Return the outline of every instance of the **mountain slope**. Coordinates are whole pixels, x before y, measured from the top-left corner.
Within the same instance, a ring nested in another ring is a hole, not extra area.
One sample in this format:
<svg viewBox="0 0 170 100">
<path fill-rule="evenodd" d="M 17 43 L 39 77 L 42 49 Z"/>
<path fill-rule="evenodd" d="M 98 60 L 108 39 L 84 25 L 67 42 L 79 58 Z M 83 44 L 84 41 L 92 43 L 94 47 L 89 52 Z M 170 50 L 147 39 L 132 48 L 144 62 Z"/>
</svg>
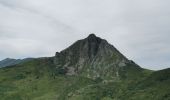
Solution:
<svg viewBox="0 0 170 100">
<path fill-rule="evenodd" d="M 166 69 L 154 72 L 144 79 L 145 80 L 139 81 L 135 84 L 129 86 L 130 90 L 131 88 L 130 92 L 127 88 L 128 92 L 127 90 L 124 94 L 127 94 L 123 97 L 122 95 L 121 99 L 136 100 L 170 100 L 170 86 L 169 88 L 170 80 L 170 68 Z"/>
<path fill-rule="evenodd" d="M 63 100 L 65 99 L 65 95 L 70 92 L 80 88 L 94 83 L 94 81 L 90 79 L 82 77 L 68 76 L 59 75 L 55 75 L 55 67 L 53 63 L 53 58 L 39 58 L 26 62 L 22 63 L 22 64 L 5 67 L 0 69 L 0 96 L 2 100 L 57 100 Z"/>
<path fill-rule="evenodd" d="M 169 87 L 170 71 L 169 69 L 158 71 L 152 71 L 142 68 L 133 62 L 134 61 L 129 60 L 118 51 L 115 47 L 111 45 L 105 40 L 95 36 L 93 33 L 86 38 L 78 41 L 66 49 L 60 52 L 57 52 L 54 57 L 32 59 L 32 60 L 15 65 L 5 67 L 0 69 L 0 96 L 2 100 L 154 100 L 168 100 L 170 97 Z"/>
</svg>

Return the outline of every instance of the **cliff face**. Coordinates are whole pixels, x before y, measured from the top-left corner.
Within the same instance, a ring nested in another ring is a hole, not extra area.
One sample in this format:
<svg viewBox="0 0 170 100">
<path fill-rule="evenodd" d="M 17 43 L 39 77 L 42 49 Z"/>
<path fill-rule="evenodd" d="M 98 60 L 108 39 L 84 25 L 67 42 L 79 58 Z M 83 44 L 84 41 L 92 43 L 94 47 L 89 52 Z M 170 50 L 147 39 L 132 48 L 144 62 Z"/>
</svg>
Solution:
<svg viewBox="0 0 170 100">
<path fill-rule="evenodd" d="M 121 70 L 122 71 L 127 64 L 133 64 L 138 68 L 140 67 L 130 61 L 123 55 L 113 46 L 111 45 L 105 40 L 98 37 L 93 34 L 90 34 L 87 38 L 80 40 L 76 42 L 72 45 L 59 53 L 59 52 L 56 53 L 54 62 L 56 66 L 56 68 L 60 69 L 63 72 L 68 75 L 80 75 L 85 76 L 91 78 L 99 78 L 97 77 L 104 78 L 119 78 L 119 74 Z"/>
</svg>

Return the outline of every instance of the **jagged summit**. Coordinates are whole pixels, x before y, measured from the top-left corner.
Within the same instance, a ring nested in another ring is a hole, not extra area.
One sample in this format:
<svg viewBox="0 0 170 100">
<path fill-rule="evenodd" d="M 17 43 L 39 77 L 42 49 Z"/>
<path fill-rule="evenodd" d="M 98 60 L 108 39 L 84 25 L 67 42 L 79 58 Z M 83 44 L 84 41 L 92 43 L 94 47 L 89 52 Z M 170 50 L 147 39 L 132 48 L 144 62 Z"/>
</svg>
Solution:
<svg viewBox="0 0 170 100">
<path fill-rule="evenodd" d="M 89 34 L 88 38 L 92 38 L 90 37 L 96 38 L 96 35 L 94 33 L 90 33 L 92 34 Z"/>
<path fill-rule="evenodd" d="M 98 37 L 93 33 L 92 33 L 90 34 L 89 34 L 88 38 L 87 36 L 88 40 L 92 40 L 101 39 Z"/>
<path fill-rule="evenodd" d="M 87 38 L 88 39 L 83 40 L 87 42 L 89 50 L 89 52 L 96 54 L 98 51 L 100 45 L 103 40 L 104 42 L 104 40 L 98 37 L 94 34 L 90 34 Z M 92 55 L 93 55 L 93 54 L 92 53 Z"/>
<path fill-rule="evenodd" d="M 99 37 L 98 37 L 93 33 L 89 34 L 89 36 L 87 38 L 89 42 L 98 41 L 99 42 L 103 40 Z"/>
<path fill-rule="evenodd" d="M 79 40 L 72 45 L 66 49 L 60 52 L 61 53 L 57 52 L 56 54 L 54 62 L 56 66 L 56 68 L 60 68 L 64 70 L 65 70 L 66 74 L 71 75 L 78 75 L 76 74 L 82 75 L 88 77 L 94 78 L 99 77 L 107 77 L 111 78 L 115 77 L 119 77 L 119 70 L 120 68 L 125 66 L 129 63 L 131 63 L 131 61 L 130 61 L 116 49 L 113 45 L 109 44 L 106 40 L 96 36 L 95 34 L 90 34 L 87 38 L 80 40 Z"/>
</svg>

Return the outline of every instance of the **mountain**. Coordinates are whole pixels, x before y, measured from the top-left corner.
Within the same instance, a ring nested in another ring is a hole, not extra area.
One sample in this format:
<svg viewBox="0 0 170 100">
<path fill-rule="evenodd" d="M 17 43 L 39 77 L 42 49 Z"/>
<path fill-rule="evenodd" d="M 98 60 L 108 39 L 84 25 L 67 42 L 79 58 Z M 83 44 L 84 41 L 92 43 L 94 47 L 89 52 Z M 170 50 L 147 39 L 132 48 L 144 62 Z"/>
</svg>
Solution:
<svg viewBox="0 0 170 100">
<path fill-rule="evenodd" d="M 2 100 L 154 100 L 170 100 L 170 86 L 169 88 L 170 80 L 170 69 L 166 69 L 158 71 L 153 71 L 144 69 L 131 60 L 128 59 L 122 54 L 112 45 L 105 40 L 92 34 L 90 34 L 86 39 L 79 40 L 69 47 L 64 50 L 60 52 L 56 52 L 55 57 L 46 57 L 33 59 L 29 61 L 18 64 L 5 67 L 0 69 L 0 96 Z"/>
<path fill-rule="evenodd" d="M 138 71 L 142 71 L 142 69 L 136 64 L 133 61 L 129 60 L 117 50 L 114 46 L 109 44 L 107 41 L 96 36 L 94 35 L 96 34 L 90 34 L 87 38 L 80 40 L 76 42 L 68 48 L 64 50 L 59 53 L 59 52 L 56 53 L 54 62 L 57 68 L 61 70 L 58 70 L 66 73 L 64 74 L 71 75 L 77 75 L 95 79 L 95 78 L 112 79 L 118 79 L 126 73 L 120 73 L 126 69 L 126 67 L 132 67 Z"/>
<path fill-rule="evenodd" d="M 14 65 L 28 61 L 32 59 L 32 58 L 18 59 L 7 58 L 1 61 L 0 62 L 0 68 L 3 67 Z"/>
</svg>

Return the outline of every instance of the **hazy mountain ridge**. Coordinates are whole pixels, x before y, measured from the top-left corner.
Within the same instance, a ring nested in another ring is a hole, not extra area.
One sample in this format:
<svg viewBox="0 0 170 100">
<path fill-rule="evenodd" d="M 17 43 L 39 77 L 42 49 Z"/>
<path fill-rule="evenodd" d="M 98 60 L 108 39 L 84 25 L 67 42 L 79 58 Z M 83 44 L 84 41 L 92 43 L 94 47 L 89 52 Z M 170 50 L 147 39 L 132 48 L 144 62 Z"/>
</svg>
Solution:
<svg viewBox="0 0 170 100">
<path fill-rule="evenodd" d="M 30 58 L 20 59 L 6 58 L 6 59 L 0 61 L 0 68 L 3 67 L 11 66 L 14 65 L 28 61 L 32 60 L 34 58 Z"/>
<path fill-rule="evenodd" d="M 133 62 L 134 61 L 129 60 L 118 51 L 115 47 L 111 45 L 105 40 L 98 37 L 92 34 L 86 38 L 78 41 L 66 49 L 60 52 L 57 52 L 54 57 L 40 58 L 35 59 L 15 65 L 10 66 L 6 67 L 0 69 L 0 96 L 2 100 L 169 100 L 170 98 L 170 86 L 169 88 L 170 80 L 170 70 L 166 69 L 158 71 L 152 71 L 142 68 Z"/>
</svg>

